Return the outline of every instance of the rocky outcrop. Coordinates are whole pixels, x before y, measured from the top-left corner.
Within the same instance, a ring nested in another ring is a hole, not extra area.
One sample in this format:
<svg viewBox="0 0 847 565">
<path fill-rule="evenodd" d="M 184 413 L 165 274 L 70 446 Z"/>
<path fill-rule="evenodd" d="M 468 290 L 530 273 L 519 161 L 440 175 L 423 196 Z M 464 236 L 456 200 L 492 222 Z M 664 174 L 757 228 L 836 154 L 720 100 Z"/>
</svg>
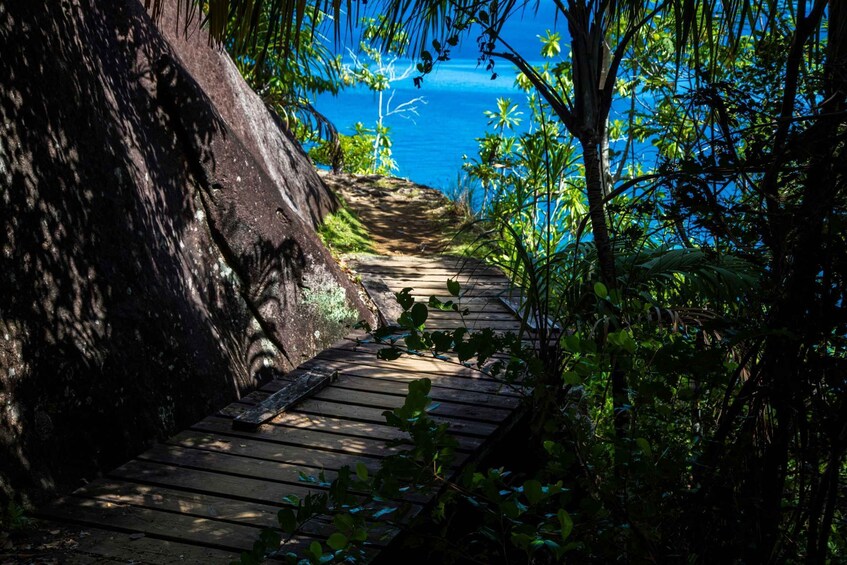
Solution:
<svg viewBox="0 0 847 565">
<path fill-rule="evenodd" d="M 173 11 L 166 9 L 157 27 L 137 0 L 71 0 L 44 3 L 14 0 L 0 3 L 0 345 L 0 498 L 70 487 L 131 455 L 148 443 L 226 403 L 270 375 L 290 369 L 324 345 L 313 329 L 323 323 L 325 301 L 342 300 L 340 307 L 368 316 L 356 293 L 315 236 L 314 227 L 335 202 L 296 145 L 237 74 L 232 62 L 196 30 L 184 36 Z M 314 299 L 314 288 L 343 289 L 324 301 Z"/>
</svg>

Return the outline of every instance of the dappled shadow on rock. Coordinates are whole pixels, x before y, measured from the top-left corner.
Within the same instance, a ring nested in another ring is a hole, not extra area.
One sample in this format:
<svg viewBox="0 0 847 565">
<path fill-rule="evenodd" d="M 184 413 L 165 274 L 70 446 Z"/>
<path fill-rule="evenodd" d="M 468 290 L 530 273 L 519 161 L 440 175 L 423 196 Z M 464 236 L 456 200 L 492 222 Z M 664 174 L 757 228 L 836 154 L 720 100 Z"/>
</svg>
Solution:
<svg viewBox="0 0 847 565">
<path fill-rule="evenodd" d="M 271 179 L 219 113 L 137 1 L 80 1 L 59 3 L 3 2 L 0 14 L 0 254 L 0 498 L 67 487 L 131 456 L 154 438 L 161 437 L 219 407 L 253 385 L 259 368 L 290 369 L 292 352 L 303 355 L 309 344 L 298 337 L 309 330 L 296 325 L 301 278 L 316 265 L 339 273 L 311 231 L 312 216 L 321 217 L 332 198 L 319 196 L 322 185 L 312 185 L 314 210 L 304 196 L 295 212 L 283 196 L 287 186 Z M 305 159 L 291 144 L 287 158 L 304 167 Z M 223 57 L 195 34 L 195 40 L 217 57 Z"/>
</svg>

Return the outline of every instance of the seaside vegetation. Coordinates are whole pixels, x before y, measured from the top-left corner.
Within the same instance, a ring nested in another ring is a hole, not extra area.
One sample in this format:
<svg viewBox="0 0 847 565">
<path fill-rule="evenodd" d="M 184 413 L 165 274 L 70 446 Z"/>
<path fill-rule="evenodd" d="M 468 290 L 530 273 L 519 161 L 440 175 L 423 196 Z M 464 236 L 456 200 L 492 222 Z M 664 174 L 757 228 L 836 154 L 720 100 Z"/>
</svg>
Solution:
<svg viewBox="0 0 847 565">
<path fill-rule="evenodd" d="M 377 45 L 387 45 L 399 33 L 409 33 L 403 47 L 418 59 L 422 81 L 461 39 L 477 40 L 482 64 L 493 74 L 504 64 L 517 66 L 529 113 L 520 116 L 513 101 L 501 99 L 487 116 L 492 129 L 464 169 L 481 186 L 488 237 L 479 239 L 478 251 L 507 272 L 522 292 L 521 311 L 538 329 L 514 334 L 427 331 L 428 310 L 461 308 L 461 288 L 452 280 L 446 284 L 456 303 L 417 302 L 400 292 L 402 338 L 374 328 L 383 360 L 411 354 L 449 354 L 524 392 L 531 418 L 519 441 L 520 453 L 495 453 L 491 463 L 453 477 L 448 473 L 455 445 L 446 428 L 430 418 L 429 381 L 412 382 L 404 406 L 385 414 L 387 424 L 409 434 L 409 450 L 387 458 L 376 474 L 361 466 L 342 469 L 337 478 L 303 477 L 320 489 L 302 499 L 289 497 L 279 515 L 279 530 L 266 532 L 240 562 L 255 563 L 278 550 L 280 539 L 319 515 L 331 515 L 334 532 L 299 555 L 275 554 L 283 560 L 308 563 L 357 562 L 366 558 L 366 542 L 378 523 L 410 529 L 399 494 L 413 488 L 442 494 L 426 526 L 407 532 L 406 541 L 430 562 L 709 562 L 836 563 L 847 545 L 847 380 L 847 278 L 847 5 L 830 1 L 614 2 L 571 0 L 555 3 L 570 40 L 554 29 L 541 38 L 539 53 L 517 53 L 500 33 L 506 20 L 518 17 L 525 3 L 462 1 L 438 4 L 419 0 L 380 23 Z M 262 38 L 262 27 L 238 18 L 229 25 L 234 34 L 289 42 L 279 57 L 294 62 L 315 34 L 288 32 Z M 306 30 L 325 3 L 259 4 L 296 30 Z M 611 118 L 612 103 L 625 105 L 622 118 Z M 537 348 L 524 347 L 523 337 L 534 337 Z M 530 125 L 517 134 L 519 119 Z M 643 158 L 645 145 L 656 158 Z"/>
<path fill-rule="evenodd" d="M 337 256 L 353 253 L 373 253 L 373 245 L 367 228 L 361 221 L 356 213 L 351 209 L 340 195 L 336 195 L 339 201 L 339 206 L 336 211 L 326 216 L 318 230 L 318 234 L 325 245 Z"/>
</svg>

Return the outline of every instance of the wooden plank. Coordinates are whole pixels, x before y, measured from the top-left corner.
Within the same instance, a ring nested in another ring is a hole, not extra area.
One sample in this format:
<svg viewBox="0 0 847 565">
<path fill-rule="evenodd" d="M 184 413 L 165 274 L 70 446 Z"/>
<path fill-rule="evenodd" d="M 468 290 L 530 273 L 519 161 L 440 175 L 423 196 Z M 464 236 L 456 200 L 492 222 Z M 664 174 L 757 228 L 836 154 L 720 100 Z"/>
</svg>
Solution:
<svg viewBox="0 0 847 565">
<path fill-rule="evenodd" d="M 76 496 L 95 498 L 111 502 L 117 505 L 130 505 L 190 515 L 227 522 L 248 524 L 263 528 L 278 528 L 277 514 L 281 508 L 289 505 L 281 500 L 264 502 L 248 501 L 203 493 L 189 492 L 164 486 L 143 484 L 114 480 L 101 480 L 75 492 Z M 316 536 L 327 536 L 335 530 L 327 520 L 316 519 L 304 525 L 298 532 Z M 417 493 L 411 493 L 404 501 L 416 506 L 427 501 L 427 497 Z M 310 489 L 316 491 L 326 491 L 325 487 L 310 484 Z M 326 480 L 332 480 L 336 474 L 327 473 Z"/>
<path fill-rule="evenodd" d="M 404 400 L 403 396 L 358 390 L 354 390 L 337 387 L 331 387 L 312 397 L 317 400 L 326 400 L 353 405 L 380 409 L 380 415 L 385 410 L 389 410 L 402 406 Z M 511 410 L 477 404 L 456 403 L 447 400 L 438 403 L 429 415 L 452 419 L 461 419 L 483 422 L 500 423 L 511 413 Z"/>
<path fill-rule="evenodd" d="M 395 324 L 402 313 L 403 309 L 396 300 L 395 293 L 384 282 L 367 277 L 363 277 L 361 282 L 365 290 L 377 308 L 380 325 L 387 326 Z"/>
<path fill-rule="evenodd" d="M 277 527 L 277 515 L 281 506 L 254 502 L 248 502 L 214 495 L 193 493 L 156 485 L 143 484 L 115 479 L 102 479 L 94 482 L 74 492 L 77 497 L 94 498 L 120 505 L 131 505 L 185 514 L 223 521 L 238 522 L 259 527 Z"/>
<path fill-rule="evenodd" d="M 199 493 L 203 493 L 239 499 L 252 502 L 272 504 L 281 504 L 284 497 L 293 494 L 301 497 L 316 490 L 303 483 L 299 485 L 225 474 L 216 472 L 157 463 L 152 461 L 132 460 L 109 473 L 110 478 L 156 485 Z"/>
<path fill-rule="evenodd" d="M 262 528 L 246 525 L 234 524 L 180 514 L 130 506 L 117 507 L 109 501 L 80 497 L 71 495 L 62 498 L 52 505 L 43 509 L 42 514 L 54 519 L 58 519 L 80 524 L 89 524 L 95 527 L 133 534 L 143 534 L 150 537 L 181 543 L 187 542 L 211 548 L 232 552 L 238 552 L 251 549 Z M 293 540 L 293 545 L 304 545 L 301 538 Z M 132 539 L 127 536 L 127 544 L 131 545 Z"/>
<path fill-rule="evenodd" d="M 96 565 L 138 563 L 153 563 L 161 565 L 170 565 L 192 563 L 224 564 L 238 559 L 238 554 L 209 547 L 159 539 L 147 536 L 131 536 L 129 532 L 104 529 L 89 526 L 71 525 L 50 520 L 39 520 L 39 526 L 45 530 L 70 530 L 67 535 L 76 542 L 73 552 L 62 555 L 61 564 L 66 565 Z"/>
<path fill-rule="evenodd" d="M 415 372 L 401 371 L 388 367 L 374 357 L 373 359 L 358 361 L 355 364 L 339 360 L 333 361 L 324 361 L 325 364 L 334 368 L 341 374 L 351 376 L 358 376 L 403 383 L 404 387 L 408 388 L 408 382 L 426 377 L 431 379 L 433 389 L 444 388 L 482 392 L 504 396 L 523 397 L 522 391 L 509 385 L 482 375 L 479 371 L 474 371 L 470 374 L 461 374 L 447 375 L 434 371 L 430 372 L 422 371 Z"/>
<path fill-rule="evenodd" d="M 425 291 L 429 294 L 443 293 L 447 291 L 446 280 L 442 282 L 404 278 L 384 278 L 383 282 L 391 289 L 398 292 L 405 288 L 409 288 L 421 293 Z M 503 294 L 508 294 L 513 287 L 505 281 L 491 281 L 487 282 L 475 280 L 470 284 L 466 284 L 461 286 L 459 299 L 463 296 L 499 296 Z"/>
<path fill-rule="evenodd" d="M 384 417 L 382 424 L 318 415 L 308 413 L 302 414 L 295 411 L 281 414 L 256 432 L 243 432 L 241 437 L 256 437 L 260 439 L 264 439 L 273 433 L 271 426 L 277 426 L 283 428 L 287 426 L 314 431 L 327 431 L 338 435 L 371 439 L 392 440 L 408 440 L 407 436 L 398 430 L 384 424 Z M 461 435 L 455 436 L 459 451 L 471 452 L 479 446 L 481 442 L 480 438 Z M 280 433 L 280 440 L 290 440 L 292 434 L 285 435 L 284 428 Z M 291 425 L 292 420 L 301 425 Z M 308 421 L 310 425 L 305 425 L 303 421 Z"/>
<path fill-rule="evenodd" d="M 371 470 L 379 467 L 379 458 L 353 453 L 340 453 L 306 447 L 276 443 L 272 441 L 274 433 L 284 433 L 284 429 L 274 431 L 273 426 L 264 426 L 269 429 L 263 429 L 262 440 L 258 440 L 253 436 L 243 432 L 242 436 L 234 435 L 225 435 L 211 431 L 203 431 L 186 430 L 168 440 L 168 444 L 232 454 L 237 454 L 254 458 L 285 462 L 302 467 L 305 472 L 317 472 L 322 469 L 338 470 L 345 465 L 353 466 L 358 462 L 362 462 Z M 230 433 L 231 428 L 228 421 L 218 418 L 218 429 Z M 209 417 L 207 427 L 211 430 L 215 429 L 214 419 Z"/>
<path fill-rule="evenodd" d="M 346 257 L 347 264 L 353 267 L 358 265 L 391 266 L 403 266 L 426 267 L 439 266 L 453 268 L 465 266 L 485 266 L 489 268 L 497 268 L 490 266 L 479 259 L 472 257 L 451 256 L 445 255 L 430 257 L 409 256 L 401 255 L 350 255 Z"/>
<path fill-rule="evenodd" d="M 383 457 L 397 451 L 397 448 L 386 447 L 385 442 L 364 437 L 359 437 L 328 433 L 312 430 L 287 428 L 279 433 L 273 433 L 273 426 L 264 426 L 257 432 L 242 432 L 231 429 L 231 424 L 227 419 L 209 417 L 192 426 L 193 430 L 219 433 L 228 429 L 236 436 L 254 437 L 258 439 L 270 440 L 280 444 L 284 444 L 340 453 L 356 454 L 362 456 Z"/>
<path fill-rule="evenodd" d="M 361 422 L 336 418 L 306 414 L 290 413 L 284 413 L 270 423 L 274 426 L 299 428 L 315 430 L 331 430 L 335 433 L 363 437 L 377 438 L 387 440 L 395 440 L 408 439 L 405 433 L 386 425 L 368 424 Z M 456 436 L 458 451 L 471 452 L 480 446 L 481 442 L 479 438 L 464 436 Z M 285 433 L 284 428 L 281 433 Z"/>
<path fill-rule="evenodd" d="M 429 396 L 434 400 L 456 402 L 477 405 L 485 405 L 509 409 L 515 407 L 519 400 L 512 395 L 498 394 L 496 390 L 492 393 L 480 391 L 474 386 L 477 382 L 466 383 L 464 389 L 455 389 L 433 386 Z M 389 394 L 401 397 L 401 402 L 408 392 L 408 381 L 387 380 L 376 377 L 372 378 L 367 375 L 362 376 L 353 374 L 343 373 L 339 369 L 337 378 L 332 387 L 350 390 L 356 390 Z M 280 383 L 272 380 L 261 388 L 261 394 L 272 394 Z M 234 404 L 249 404 L 255 401 L 249 396 Z M 246 411 L 251 408 L 233 408 L 237 411 Z"/>
<path fill-rule="evenodd" d="M 511 410 L 519 404 L 520 399 L 514 396 L 501 395 L 475 390 L 471 387 L 463 389 L 446 388 L 439 386 L 433 386 L 429 395 L 435 402 L 447 401 L 497 407 Z M 406 383 L 390 380 L 381 379 L 377 377 L 359 376 L 344 373 L 333 388 L 384 393 L 404 397 L 408 394 L 408 388 Z"/>
<path fill-rule="evenodd" d="M 465 328 L 470 331 L 481 331 L 487 329 L 491 329 L 498 333 L 503 333 L 508 332 L 517 333 L 520 329 L 520 324 L 516 321 L 509 321 L 473 320 L 469 319 L 463 320 L 459 319 L 449 320 L 430 320 L 426 322 L 426 330 L 431 331 L 453 331 L 459 328 Z"/>
<path fill-rule="evenodd" d="M 299 413 L 320 415 L 352 419 L 367 422 L 379 423 L 384 422 L 383 414 L 384 409 L 365 406 L 352 405 L 312 398 L 299 405 L 296 411 Z M 436 421 L 447 423 L 451 433 L 485 438 L 496 430 L 497 425 L 490 423 L 440 416 L 436 409 L 429 415 Z"/>
<path fill-rule="evenodd" d="M 354 269 L 360 276 L 376 280 L 383 279 L 395 279 L 424 280 L 446 284 L 447 279 L 456 280 L 461 284 L 478 281 L 485 282 L 501 281 L 508 282 L 507 278 L 501 273 L 493 270 L 481 268 L 471 268 L 419 267 L 410 266 L 400 267 L 362 266 Z"/>
<path fill-rule="evenodd" d="M 329 360 L 336 360 L 347 361 L 352 364 L 362 362 L 377 362 L 382 366 L 396 370 L 410 372 L 420 371 L 451 375 L 471 375 L 475 373 L 480 378 L 490 378 L 477 370 L 449 360 L 436 358 L 430 355 L 405 355 L 397 359 L 389 361 L 376 359 L 377 352 L 389 345 L 376 343 L 365 343 L 357 344 L 347 343 L 330 350 L 326 350 L 318 355 L 315 362 L 321 362 Z"/>
<path fill-rule="evenodd" d="M 450 311 L 441 311 L 430 308 L 428 315 L 428 320 L 438 319 L 439 320 L 461 320 L 490 321 L 511 322 L 515 327 L 519 327 L 519 321 L 514 314 L 503 309 L 499 311 L 493 309 L 489 311 L 475 311 L 462 315 L 456 312 Z"/>
<path fill-rule="evenodd" d="M 284 460 L 276 461 L 248 457 L 211 451 L 194 449 L 171 445 L 159 445 L 138 456 L 138 461 L 151 461 L 163 464 L 217 472 L 263 480 L 293 484 L 301 488 L 304 484 L 300 479 L 301 473 L 312 474 L 316 470 L 298 465 L 285 462 Z M 328 478 L 332 479 L 336 474 L 332 471 L 327 471 Z"/>
<path fill-rule="evenodd" d="M 441 358 L 436 358 L 429 354 L 416 355 L 412 354 L 405 354 L 399 358 L 391 361 L 380 360 L 376 357 L 378 350 L 389 347 L 387 344 L 371 343 L 364 343 L 357 345 L 341 345 L 335 349 L 322 352 L 317 359 L 324 363 L 333 360 L 357 364 L 386 367 L 399 372 L 424 373 L 430 373 L 434 375 L 446 374 L 452 376 L 463 376 L 471 378 L 495 380 L 478 369 L 459 362 L 446 355 Z"/>
<path fill-rule="evenodd" d="M 331 382 L 332 376 L 313 369 L 309 369 L 297 375 L 296 379 L 287 383 L 281 388 L 249 410 L 243 412 L 233 419 L 232 424 L 233 428 L 248 431 L 254 430 L 264 423 L 303 399 L 313 395 L 325 387 Z"/>
</svg>

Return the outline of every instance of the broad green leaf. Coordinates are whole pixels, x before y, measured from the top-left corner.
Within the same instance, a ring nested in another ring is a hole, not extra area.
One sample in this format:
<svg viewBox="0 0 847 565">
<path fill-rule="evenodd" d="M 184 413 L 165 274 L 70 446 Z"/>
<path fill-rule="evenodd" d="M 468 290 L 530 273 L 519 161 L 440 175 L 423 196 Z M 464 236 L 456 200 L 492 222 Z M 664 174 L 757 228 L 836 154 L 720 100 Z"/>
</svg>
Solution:
<svg viewBox="0 0 847 565">
<path fill-rule="evenodd" d="M 531 505 L 535 505 L 543 499 L 544 495 L 542 485 L 538 480 L 527 480 L 523 486 L 523 491 L 527 499 Z"/>
<path fill-rule="evenodd" d="M 356 474 L 359 479 L 364 482 L 368 480 L 369 473 L 367 467 L 361 462 L 356 462 Z"/>
<path fill-rule="evenodd" d="M 286 508 L 279 511 L 277 516 L 279 525 L 281 530 L 286 533 L 293 533 L 297 527 L 297 523 L 295 514 L 293 510 L 288 508 Z"/>
<path fill-rule="evenodd" d="M 266 529 L 261 532 L 260 537 L 261 542 L 263 543 L 268 550 L 274 551 L 280 547 L 281 541 L 281 536 L 275 531 L 270 529 Z"/>
<path fill-rule="evenodd" d="M 422 303 L 417 303 L 412 306 L 411 311 L 411 316 L 412 322 L 415 327 L 421 327 L 426 321 L 428 317 L 428 309 L 426 305 Z"/>
<path fill-rule="evenodd" d="M 326 544 L 332 549 L 336 551 L 343 549 L 348 544 L 348 538 L 344 535 L 338 532 L 335 532 L 328 537 Z"/>
<path fill-rule="evenodd" d="M 644 437 L 635 438 L 635 442 L 638 447 L 647 458 L 652 459 L 652 450 L 650 444 L 647 439 L 643 438 Z"/>
<path fill-rule="evenodd" d="M 404 310 L 409 310 L 414 303 L 414 297 L 410 294 L 413 289 L 410 287 L 406 287 L 399 292 L 395 294 L 395 296 L 398 302 Z"/>
<path fill-rule="evenodd" d="M 448 279 L 447 284 L 447 288 L 452 296 L 458 297 L 460 293 L 460 284 L 456 281 L 452 279 Z"/>
<path fill-rule="evenodd" d="M 604 299 L 608 296 L 608 292 L 607 287 L 603 283 L 598 281 L 594 285 L 594 292 L 599 298 Z"/>
<path fill-rule="evenodd" d="M 401 350 L 394 348 L 383 348 L 378 351 L 377 354 L 378 359 L 385 360 L 394 360 L 398 359 L 401 355 Z"/>
<path fill-rule="evenodd" d="M 557 515 L 559 522 L 561 530 L 561 534 L 563 541 L 567 540 L 571 533 L 573 529 L 573 521 L 568 512 L 563 509 L 559 509 Z"/>
<path fill-rule="evenodd" d="M 567 371 L 563 373 L 563 381 L 569 385 L 576 386 L 582 383 L 582 380 L 578 373 L 574 371 Z"/>
</svg>

